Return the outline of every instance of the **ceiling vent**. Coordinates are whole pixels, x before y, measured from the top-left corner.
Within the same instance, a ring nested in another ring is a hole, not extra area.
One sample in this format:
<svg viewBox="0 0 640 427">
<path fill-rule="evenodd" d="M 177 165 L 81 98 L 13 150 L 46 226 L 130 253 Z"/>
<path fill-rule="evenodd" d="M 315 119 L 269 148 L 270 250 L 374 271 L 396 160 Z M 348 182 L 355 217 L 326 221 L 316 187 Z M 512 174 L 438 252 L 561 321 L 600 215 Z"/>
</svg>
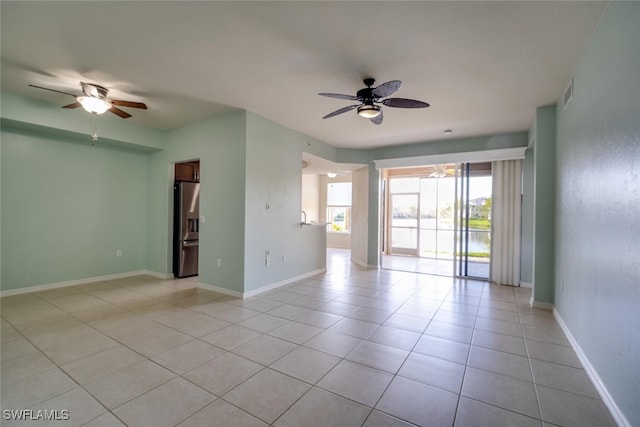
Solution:
<svg viewBox="0 0 640 427">
<path fill-rule="evenodd" d="M 573 96 L 573 78 L 572 78 L 569 83 L 567 88 L 564 93 L 563 100 L 563 106 L 565 109 L 571 100 L 572 100 Z"/>
</svg>

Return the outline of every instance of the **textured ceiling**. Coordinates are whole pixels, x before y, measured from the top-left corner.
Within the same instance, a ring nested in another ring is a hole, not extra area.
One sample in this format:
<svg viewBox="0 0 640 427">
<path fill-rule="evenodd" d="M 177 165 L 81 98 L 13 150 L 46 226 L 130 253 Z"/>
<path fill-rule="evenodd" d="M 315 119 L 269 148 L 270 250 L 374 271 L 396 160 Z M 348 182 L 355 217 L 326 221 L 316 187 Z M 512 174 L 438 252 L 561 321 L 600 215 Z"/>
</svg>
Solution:
<svg viewBox="0 0 640 427">
<path fill-rule="evenodd" d="M 148 103 L 149 111 L 129 110 L 134 116 L 129 120 L 142 126 L 163 129 L 175 128 L 240 107 L 338 147 L 370 147 L 527 130 L 536 107 L 556 102 L 565 87 L 577 58 L 605 8 L 607 2 L 482 2 L 269 2 L 1 2 L 2 90 L 51 101 L 53 108 L 72 102 L 68 96 L 27 87 L 30 83 L 70 92 L 80 91 L 79 81 L 98 83 L 110 88 L 112 97 Z M 385 121 L 379 127 L 357 116 L 355 111 L 322 121 L 322 116 L 353 102 L 317 96 L 317 92 L 355 93 L 369 75 L 380 83 L 397 78 L 404 83 L 394 96 L 418 99 L 431 103 L 428 109 L 404 110 L 384 107 Z M 443 129 L 454 129 L 451 136 L 443 135 Z M 68 114 L 83 114 L 82 110 L 70 110 Z"/>
</svg>

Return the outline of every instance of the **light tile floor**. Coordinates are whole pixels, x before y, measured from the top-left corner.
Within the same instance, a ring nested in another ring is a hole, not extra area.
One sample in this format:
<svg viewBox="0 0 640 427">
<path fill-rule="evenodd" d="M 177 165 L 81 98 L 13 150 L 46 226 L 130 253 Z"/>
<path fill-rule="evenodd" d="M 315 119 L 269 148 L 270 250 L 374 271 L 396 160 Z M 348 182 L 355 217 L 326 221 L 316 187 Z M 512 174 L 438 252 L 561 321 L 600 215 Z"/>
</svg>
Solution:
<svg viewBox="0 0 640 427">
<path fill-rule="evenodd" d="M 348 252 L 331 250 L 328 257 L 328 272 L 242 301 L 196 288 L 196 279 L 160 280 L 147 275 L 2 298 L 1 388 L 2 409 L 69 410 L 68 421 L 2 421 L 3 426 L 59 425 L 114 426 L 409 426 L 611 426 L 615 424 L 551 313 L 529 308 L 529 289 L 494 286 L 484 282 L 386 270 L 362 270 L 349 263 Z"/>
</svg>

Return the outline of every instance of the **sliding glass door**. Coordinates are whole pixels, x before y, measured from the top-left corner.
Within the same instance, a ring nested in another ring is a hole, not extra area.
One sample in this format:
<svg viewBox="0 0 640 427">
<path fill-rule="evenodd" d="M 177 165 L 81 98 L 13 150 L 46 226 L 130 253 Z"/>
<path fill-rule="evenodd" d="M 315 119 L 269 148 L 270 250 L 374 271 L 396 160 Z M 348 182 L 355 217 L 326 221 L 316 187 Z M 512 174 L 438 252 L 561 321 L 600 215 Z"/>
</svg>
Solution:
<svg viewBox="0 0 640 427">
<path fill-rule="evenodd" d="M 491 251 L 491 213 L 492 191 L 491 163 L 465 163 L 458 165 L 456 173 L 456 203 L 455 276 L 472 277 L 485 279 L 489 278 L 489 270 Z"/>
</svg>

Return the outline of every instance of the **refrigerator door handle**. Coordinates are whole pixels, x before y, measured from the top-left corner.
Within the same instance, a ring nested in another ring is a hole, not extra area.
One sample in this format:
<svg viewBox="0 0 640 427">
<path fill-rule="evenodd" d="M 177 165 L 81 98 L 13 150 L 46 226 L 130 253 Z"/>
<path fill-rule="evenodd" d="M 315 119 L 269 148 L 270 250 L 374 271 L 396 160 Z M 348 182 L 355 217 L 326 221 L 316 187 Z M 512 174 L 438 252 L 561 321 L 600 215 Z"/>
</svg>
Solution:
<svg viewBox="0 0 640 427">
<path fill-rule="evenodd" d="M 182 243 L 183 247 L 197 247 L 199 244 L 199 242 L 193 242 L 183 241 Z"/>
</svg>

